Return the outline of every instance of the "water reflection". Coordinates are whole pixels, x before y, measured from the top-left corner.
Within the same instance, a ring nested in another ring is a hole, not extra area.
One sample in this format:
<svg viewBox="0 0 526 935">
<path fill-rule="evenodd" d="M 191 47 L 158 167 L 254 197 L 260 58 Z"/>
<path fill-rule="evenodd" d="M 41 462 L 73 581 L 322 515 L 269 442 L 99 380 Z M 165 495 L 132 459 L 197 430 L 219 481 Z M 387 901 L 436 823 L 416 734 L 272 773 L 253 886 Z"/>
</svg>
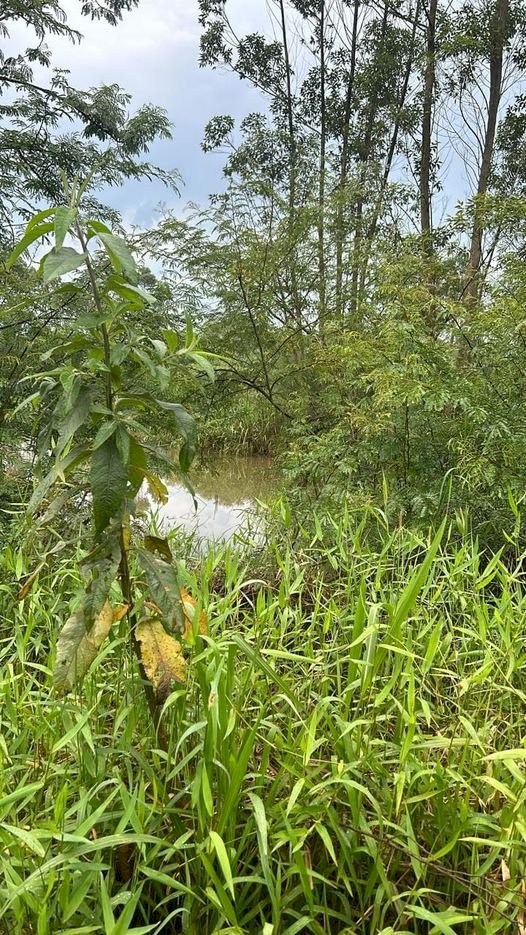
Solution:
<svg viewBox="0 0 526 935">
<path fill-rule="evenodd" d="M 196 493 L 197 511 L 191 495 L 181 484 L 165 479 L 169 494 L 168 502 L 157 509 L 165 532 L 178 525 L 188 532 L 196 532 L 199 539 L 206 541 L 232 538 L 234 534 L 249 526 L 256 498 L 264 501 L 275 493 L 277 486 L 277 475 L 270 459 L 262 457 L 233 457 L 216 460 L 212 466 L 191 472 L 191 479 Z"/>
</svg>

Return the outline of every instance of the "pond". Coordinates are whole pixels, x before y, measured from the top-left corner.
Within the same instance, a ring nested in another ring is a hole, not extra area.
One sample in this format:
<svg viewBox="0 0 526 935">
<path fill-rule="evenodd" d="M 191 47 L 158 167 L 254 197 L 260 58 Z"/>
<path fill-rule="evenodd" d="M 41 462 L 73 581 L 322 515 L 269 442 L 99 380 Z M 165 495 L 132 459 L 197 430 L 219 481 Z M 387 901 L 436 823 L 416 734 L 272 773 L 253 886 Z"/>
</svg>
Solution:
<svg viewBox="0 0 526 935">
<path fill-rule="evenodd" d="M 210 466 L 193 469 L 190 476 L 196 495 L 197 511 L 191 495 L 183 485 L 168 479 L 164 478 L 169 494 L 168 503 L 155 506 L 155 511 L 165 533 L 177 526 L 188 532 L 195 532 L 200 540 L 206 542 L 231 539 L 234 535 L 249 527 L 256 500 L 266 500 L 276 496 L 279 488 L 279 473 L 270 458 L 261 456 L 220 456 L 211 461 Z"/>
</svg>

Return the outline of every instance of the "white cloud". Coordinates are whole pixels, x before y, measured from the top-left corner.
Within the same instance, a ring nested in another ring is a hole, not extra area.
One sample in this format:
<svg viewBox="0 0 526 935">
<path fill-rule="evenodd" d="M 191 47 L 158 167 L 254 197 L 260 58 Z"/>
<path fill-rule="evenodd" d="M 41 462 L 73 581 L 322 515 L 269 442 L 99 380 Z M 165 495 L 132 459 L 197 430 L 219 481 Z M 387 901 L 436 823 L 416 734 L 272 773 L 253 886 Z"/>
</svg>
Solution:
<svg viewBox="0 0 526 935">
<path fill-rule="evenodd" d="M 198 0 L 142 0 L 138 7 L 125 15 L 117 27 L 81 16 L 79 0 L 63 0 L 69 24 L 83 34 L 82 43 L 74 44 L 63 37 L 51 37 L 46 41 L 53 52 L 53 66 L 69 69 L 71 83 L 80 88 L 116 83 L 132 95 L 131 111 L 147 101 L 165 107 L 174 126 L 173 141 L 155 143 L 150 159 L 167 169 L 178 168 L 186 185 L 182 190 L 182 200 L 205 201 L 208 194 L 222 186 L 222 157 L 201 152 L 204 126 L 213 115 L 227 113 L 239 118 L 263 105 L 258 93 L 236 77 L 222 70 L 200 69 L 199 64 L 199 43 Z M 164 200 L 174 205 L 174 197 L 158 184 L 128 183 L 122 190 L 112 192 L 108 199 L 130 218 L 141 224 L 148 224 L 157 204 Z M 262 28 L 266 20 L 265 5 L 258 0 L 235 0 L 228 5 L 241 34 L 252 29 Z M 3 44 L 6 54 L 12 54 L 34 42 L 34 36 L 19 23 L 10 28 L 11 39 Z M 37 80 L 47 83 L 49 77 L 44 70 L 36 72 Z"/>
</svg>

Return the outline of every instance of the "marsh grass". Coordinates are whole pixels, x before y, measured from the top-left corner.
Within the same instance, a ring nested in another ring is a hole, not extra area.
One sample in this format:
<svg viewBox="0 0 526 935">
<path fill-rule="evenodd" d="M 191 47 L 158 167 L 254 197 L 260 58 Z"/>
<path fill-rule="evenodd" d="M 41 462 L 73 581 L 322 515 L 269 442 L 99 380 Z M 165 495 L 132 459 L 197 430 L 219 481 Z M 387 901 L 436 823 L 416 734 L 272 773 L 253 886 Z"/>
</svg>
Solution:
<svg viewBox="0 0 526 935">
<path fill-rule="evenodd" d="M 115 631 L 78 694 L 59 700 L 49 689 L 54 640 L 79 587 L 74 562 L 64 560 L 39 578 L 28 598 L 16 605 L 12 581 L 28 570 L 21 550 L 7 549 L 4 555 L 0 629 L 0 928 L 6 935 L 134 932 L 251 935 L 434 933 L 521 933 L 526 925 L 526 606 L 521 555 L 484 555 L 474 541 L 445 524 L 429 537 L 386 525 L 379 514 L 310 517 L 309 528 L 296 525 L 282 502 L 265 546 L 251 552 L 224 546 L 210 551 L 184 573 L 187 586 L 207 610 L 211 634 L 195 647 L 187 686 L 172 692 L 163 709 L 169 749 L 157 747 L 126 638 Z"/>
</svg>

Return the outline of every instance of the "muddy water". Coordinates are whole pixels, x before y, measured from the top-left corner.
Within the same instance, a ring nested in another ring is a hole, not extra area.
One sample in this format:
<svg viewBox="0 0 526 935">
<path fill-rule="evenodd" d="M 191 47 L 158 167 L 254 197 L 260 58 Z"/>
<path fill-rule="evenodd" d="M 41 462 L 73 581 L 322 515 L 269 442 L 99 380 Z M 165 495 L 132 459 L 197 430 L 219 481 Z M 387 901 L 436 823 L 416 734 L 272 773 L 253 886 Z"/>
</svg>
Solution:
<svg viewBox="0 0 526 935">
<path fill-rule="evenodd" d="M 190 493 L 181 484 L 165 479 L 169 494 L 168 502 L 157 509 L 165 531 L 178 526 L 189 532 L 195 532 L 200 540 L 230 540 L 235 534 L 248 529 L 253 522 L 255 501 L 270 499 L 277 494 L 279 486 L 278 472 L 269 458 L 252 456 L 216 459 L 208 468 L 192 470 L 190 478 L 196 492 L 197 511 Z"/>
</svg>

